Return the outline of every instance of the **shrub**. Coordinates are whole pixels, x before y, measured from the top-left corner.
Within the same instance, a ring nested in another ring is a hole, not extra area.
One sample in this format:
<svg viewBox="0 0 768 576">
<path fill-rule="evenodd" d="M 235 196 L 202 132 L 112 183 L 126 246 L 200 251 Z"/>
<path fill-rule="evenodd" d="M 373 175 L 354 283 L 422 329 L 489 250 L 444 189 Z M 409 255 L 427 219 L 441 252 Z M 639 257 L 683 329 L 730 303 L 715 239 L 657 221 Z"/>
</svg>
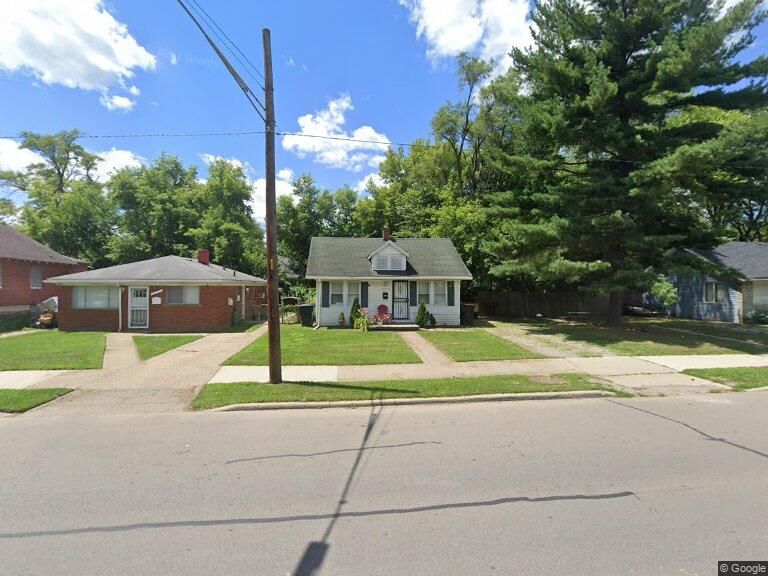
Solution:
<svg viewBox="0 0 768 576">
<path fill-rule="evenodd" d="M 745 315 L 744 319 L 746 323 L 753 324 L 768 324 L 768 311 L 753 311 Z"/>
<path fill-rule="evenodd" d="M 360 305 L 359 298 L 355 297 L 352 305 L 349 318 L 350 318 L 350 324 L 354 326 L 356 321 L 360 314 Z"/>
<path fill-rule="evenodd" d="M 432 313 L 430 313 L 429 316 L 429 321 L 430 327 L 434 328 L 436 325 L 436 319 Z"/>
<path fill-rule="evenodd" d="M 338 319 L 338 323 L 339 327 L 344 327 L 346 324 L 345 320 L 345 316 L 343 312 L 340 312 L 339 315 Z"/>
<path fill-rule="evenodd" d="M 420 327 L 426 327 L 429 320 L 429 314 L 423 301 L 419 305 L 416 316 L 416 324 Z"/>
<path fill-rule="evenodd" d="M 359 314 L 354 322 L 354 328 L 362 332 L 367 332 L 369 328 L 371 323 L 367 315 Z"/>
</svg>

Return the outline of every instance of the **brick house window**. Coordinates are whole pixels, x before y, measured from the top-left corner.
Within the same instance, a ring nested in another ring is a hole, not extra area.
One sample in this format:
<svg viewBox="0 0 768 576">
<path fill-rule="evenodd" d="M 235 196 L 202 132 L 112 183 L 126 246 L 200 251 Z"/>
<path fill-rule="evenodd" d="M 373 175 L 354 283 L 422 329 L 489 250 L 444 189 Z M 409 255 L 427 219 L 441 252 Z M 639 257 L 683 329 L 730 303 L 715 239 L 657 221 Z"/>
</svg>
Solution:
<svg viewBox="0 0 768 576">
<path fill-rule="evenodd" d="M 167 288 L 166 303 L 170 305 L 196 305 L 200 303 L 200 297 L 199 286 L 178 286 Z"/>
<path fill-rule="evenodd" d="M 30 269 L 30 289 L 42 289 L 43 285 L 42 271 L 39 266 L 31 266 Z"/>
<path fill-rule="evenodd" d="M 119 287 L 101 286 L 75 286 L 73 289 L 73 308 L 78 309 L 117 309 L 120 295 Z"/>
<path fill-rule="evenodd" d="M 711 282 L 705 282 L 704 287 L 704 303 L 721 303 L 725 301 L 725 298 L 727 289 L 725 283 Z"/>
</svg>

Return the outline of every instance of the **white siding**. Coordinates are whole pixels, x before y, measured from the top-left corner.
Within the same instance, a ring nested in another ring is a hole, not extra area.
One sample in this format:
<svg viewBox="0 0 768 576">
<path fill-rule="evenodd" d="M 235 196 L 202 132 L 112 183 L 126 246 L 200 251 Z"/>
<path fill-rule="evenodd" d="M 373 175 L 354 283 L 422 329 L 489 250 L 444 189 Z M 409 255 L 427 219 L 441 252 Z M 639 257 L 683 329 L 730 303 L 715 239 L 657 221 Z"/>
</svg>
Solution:
<svg viewBox="0 0 768 576">
<path fill-rule="evenodd" d="M 460 324 L 460 280 L 456 279 L 454 283 L 455 290 L 454 295 L 454 306 L 443 305 L 439 306 L 434 305 L 435 282 L 447 282 L 444 280 L 432 280 L 430 287 L 430 303 L 427 307 L 428 311 L 434 315 L 438 325 L 456 326 Z M 334 305 L 327 307 L 322 307 L 322 280 L 317 280 L 317 309 L 316 316 L 321 326 L 338 326 L 338 317 L 340 312 L 344 313 L 347 324 L 349 323 L 349 318 L 352 302 L 347 302 L 347 288 L 345 284 L 345 302 L 341 305 Z M 367 312 L 370 318 L 376 314 L 379 305 L 385 304 L 390 313 L 392 312 L 392 280 L 369 280 Z M 409 306 L 409 322 L 415 322 L 418 306 Z M 382 296 L 386 292 L 388 296 L 386 300 Z M 446 301 L 447 299 L 447 286 L 446 288 Z"/>
</svg>

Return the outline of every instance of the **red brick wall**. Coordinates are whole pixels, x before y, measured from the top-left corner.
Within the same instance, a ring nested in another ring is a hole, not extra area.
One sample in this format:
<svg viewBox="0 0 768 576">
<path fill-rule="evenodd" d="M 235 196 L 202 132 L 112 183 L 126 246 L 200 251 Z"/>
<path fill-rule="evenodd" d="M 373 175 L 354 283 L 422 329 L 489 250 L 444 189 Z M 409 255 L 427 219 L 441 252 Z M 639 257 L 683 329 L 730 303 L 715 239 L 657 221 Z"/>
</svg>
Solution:
<svg viewBox="0 0 768 576">
<path fill-rule="evenodd" d="M 167 305 L 165 286 L 149 286 L 149 332 L 215 332 L 226 328 L 231 325 L 234 312 L 236 320 L 240 317 L 241 303 L 236 300 L 241 288 L 234 286 L 200 286 L 200 305 Z M 72 308 L 72 287 L 61 286 L 61 291 L 59 311 L 59 326 L 61 330 L 69 331 L 86 330 L 101 330 L 116 331 L 118 327 L 118 310 L 78 310 Z M 127 305 L 128 287 L 122 292 L 123 330 L 127 332 L 128 320 L 128 309 Z M 255 297 L 255 301 L 260 302 L 255 292 L 260 289 L 263 293 L 263 287 L 250 287 L 246 300 L 246 316 L 252 293 Z M 162 290 L 159 294 L 154 294 L 161 299 L 161 304 L 152 304 L 152 293 Z M 233 302 L 230 306 L 228 298 Z"/>
<path fill-rule="evenodd" d="M 61 288 L 55 284 L 45 283 L 45 279 L 52 277 L 84 271 L 88 268 L 84 265 L 74 265 L 30 262 L 17 260 L 0 259 L 0 268 L 2 268 L 2 288 L 0 288 L 0 306 L 29 305 L 35 305 L 50 297 L 60 295 Z M 30 269 L 34 266 L 39 266 L 42 272 L 43 284 L 41 289 L 30 289 Z"/>
</svg>

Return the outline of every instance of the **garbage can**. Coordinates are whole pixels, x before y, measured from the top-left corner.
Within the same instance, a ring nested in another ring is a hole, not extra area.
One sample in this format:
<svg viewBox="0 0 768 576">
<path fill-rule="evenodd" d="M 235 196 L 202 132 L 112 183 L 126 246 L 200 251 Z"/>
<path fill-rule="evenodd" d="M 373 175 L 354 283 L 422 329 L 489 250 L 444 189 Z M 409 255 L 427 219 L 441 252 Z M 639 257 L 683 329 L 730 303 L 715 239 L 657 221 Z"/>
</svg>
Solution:
<svg viewBox="0 0 768 576">
<path fill-rule="evenodd" d="M 310 327 L 313 325 L 312 318 L 314 308 L 314 304 L 302 304 L 297 306 L 298 309 L 300 322 L 302 326 Z"/>
<path fill-rule="evenodd" d="M 469 326 L 473 326 L 475 305 L 474 303 L 465 303 L 467 302 L 461 304 L 461 312 L 460 321 L 461 325 Z"/>
</svg>

